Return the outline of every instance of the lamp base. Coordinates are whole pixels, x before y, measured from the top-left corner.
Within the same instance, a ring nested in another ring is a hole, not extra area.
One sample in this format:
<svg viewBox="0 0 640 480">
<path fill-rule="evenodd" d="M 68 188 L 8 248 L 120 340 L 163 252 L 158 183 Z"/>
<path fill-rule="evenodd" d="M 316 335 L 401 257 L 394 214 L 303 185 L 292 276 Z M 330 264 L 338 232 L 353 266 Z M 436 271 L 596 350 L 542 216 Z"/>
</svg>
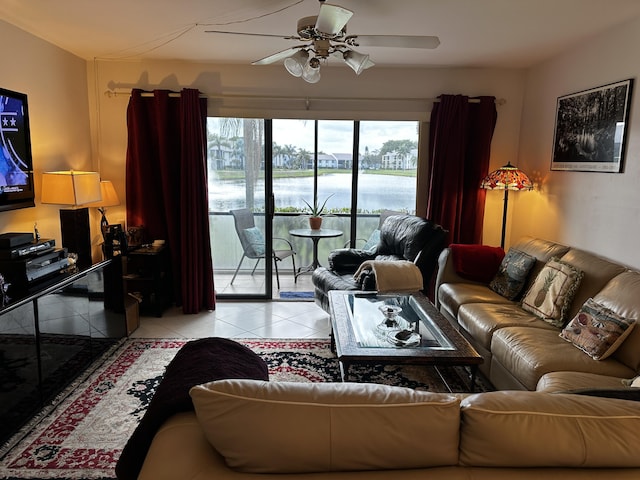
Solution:
<svg viewBox="0 0 640 480">
<path fill-rule="evenodd" d="M 62 238 L 62 245 L 67 248 L 70 253 L 76 253 L 78 256 L 77 265 L 79 269 L 86 269 L 92 265 L 91 242 L 90 231 L 89 214 L 88 207 L 76 209 L 60 209 L 60 219 Z"/>
</svg>

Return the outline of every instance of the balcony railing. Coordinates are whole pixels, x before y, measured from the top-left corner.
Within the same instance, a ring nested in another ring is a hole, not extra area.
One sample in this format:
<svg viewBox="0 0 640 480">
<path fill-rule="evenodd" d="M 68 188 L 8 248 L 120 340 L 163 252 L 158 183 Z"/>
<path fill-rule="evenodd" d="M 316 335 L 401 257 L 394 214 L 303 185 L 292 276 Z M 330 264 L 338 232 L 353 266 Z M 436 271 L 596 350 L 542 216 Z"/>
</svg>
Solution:
<svg viewBox="0 0 640 480">
<path fill-rule="evenodd" d="M 243 252 L 240 242 L 235 231 L 233 216 L 226 212 L 211 212 L 209 215 L 211 240 L 214 269 L 219 272 L 235 270 L 242 256 Z M 297 253 L 296 258 L 296 266 L 302 266 L 311 264 L 313 255 L 311 239 L 294 237 L 288 234 L 291 229 L 308 228 L 308 217 L 298 214 L 275 214 L 273 225 L 273 237 L 285 238 L 292 243 Z M 350 240 L 350 215 L 332 215 L 324 217 L 322 227 L 340 230 L 345 233 L 340 237 L 324 239 L 318 243 L 318 257 L 322 265 L 326 265 L 326 260 L 330 251 L 339 248 L 343 248 Z M 356 246 L 362 246 L 371 233 L 378 227 L 379 216 L 375 214 L 363 215 L 358 215 L 357 224 Z M 256 212 L 255 219 L 256 226 L 264 232 L 264 215 Z M 240 271 L 251 271 L 255 263 L 245 261 Z M 276 249 L 278 244 L 273 244 Z"/>
</svg>

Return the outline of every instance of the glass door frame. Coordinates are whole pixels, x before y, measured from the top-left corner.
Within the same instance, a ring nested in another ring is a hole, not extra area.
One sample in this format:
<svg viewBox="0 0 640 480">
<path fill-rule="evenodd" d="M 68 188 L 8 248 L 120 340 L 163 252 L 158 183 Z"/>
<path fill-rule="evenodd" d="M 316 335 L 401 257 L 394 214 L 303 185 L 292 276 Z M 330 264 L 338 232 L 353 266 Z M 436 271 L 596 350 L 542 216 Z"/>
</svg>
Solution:
<svg viewBox="0 0 640 480">
<path fill-rule="evenodd" d="M 273 251 L 273 223 L 274 210 L 273 193 L 272 154 L 271 150 L 272 138 L 272 120 L 268 119 L 254 119 L 263 122 L 264 128 L 264 135 L 262 148 L 263 152 L 264 168 L 264 201 L 265 205 L 264 220 L 265 253 L 264 264 L 264 290 L 252 292 L 227 293 L 221 292 L 216 294 L 217 298 L 228 300 L 271 300 L 273 296 L 273 258 L 269 252 Z M 215 262 L 214 264 L 214 282 L 215 280 Z"/>
</svg>

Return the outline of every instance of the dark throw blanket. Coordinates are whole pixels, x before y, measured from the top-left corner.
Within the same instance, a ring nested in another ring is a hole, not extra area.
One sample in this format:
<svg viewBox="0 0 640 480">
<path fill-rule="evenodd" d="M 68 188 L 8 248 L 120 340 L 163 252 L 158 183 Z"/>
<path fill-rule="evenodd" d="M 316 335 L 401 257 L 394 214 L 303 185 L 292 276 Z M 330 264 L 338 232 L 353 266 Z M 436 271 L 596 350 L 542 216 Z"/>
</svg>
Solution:
<svg viewBox="0 0 640 480">
<path fill-rule="evenodd" d="M 232 340 L 214 337 L 189 342 L 183 346 L 166 368 L 165 374 L 154 395 L 145 414 L 125 446 L 116 465 L 116 475 L 119 480 L 136 480 L 141 469 L 149 447 L 158 428 L 175 413 L 194 410 L 189 393 L 190 388 L 196 385 L 220 379 L 240 378 L 260 380 L 269 380 L 267 365 L 261 358 L 247 347 Z"/>
</svg>

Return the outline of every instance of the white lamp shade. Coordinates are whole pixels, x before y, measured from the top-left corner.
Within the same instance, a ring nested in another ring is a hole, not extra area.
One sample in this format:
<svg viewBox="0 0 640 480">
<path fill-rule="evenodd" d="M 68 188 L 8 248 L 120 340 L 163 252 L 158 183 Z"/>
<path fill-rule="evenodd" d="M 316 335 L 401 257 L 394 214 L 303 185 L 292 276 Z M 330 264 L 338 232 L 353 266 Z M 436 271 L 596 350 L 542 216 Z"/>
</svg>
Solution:
<svg viewBox="0 0 640 480">
<path fill-rule="evenodd" d="M 292 75 L 296 77 L 302 76 L 304 68 L 307 62 L 309 54 L 304 50 L 300 50 L 292 56 L 284 60 L 284 65 L 287 71 Z"/>
<path fill-rule="evenodd" d="M 100 201 L 91 203 L 85 206 L 92 207 L 107 207 L 120 205 L 120 201 L 113 185 L 111 181 L 106 180 L 100 181 L 100 185 L 101 195 L 102 199 Z"/>
<path fill-rule="evenodd" d="M 321 79 L 319 61 L 316 60 L 315 62 L 311 61 L 303 68 L 302 78 L 309 83 L 316 83 Z"/>
<path fill-rule="evenodd" d="M 348 66 L 353 69 L 356 74 L 358 75 L 363 71 L 368 68 L 372 67 L 374 64 L 369 58 L 369 54 L 362 54 L 358 52 L 354 51 L 349 51 L 343 54 L 343 59 Z"/>
<path fill-rule="evenodd" d="M 79 206 L 94 202 L 101 200 L 100 177 L 97 172 L 75 171 L 55 171 L 53 172 L 44 172 L 42 178 L 42 189 L 41 202 L 47 204 L 53 204 Z"/>
</svg>

